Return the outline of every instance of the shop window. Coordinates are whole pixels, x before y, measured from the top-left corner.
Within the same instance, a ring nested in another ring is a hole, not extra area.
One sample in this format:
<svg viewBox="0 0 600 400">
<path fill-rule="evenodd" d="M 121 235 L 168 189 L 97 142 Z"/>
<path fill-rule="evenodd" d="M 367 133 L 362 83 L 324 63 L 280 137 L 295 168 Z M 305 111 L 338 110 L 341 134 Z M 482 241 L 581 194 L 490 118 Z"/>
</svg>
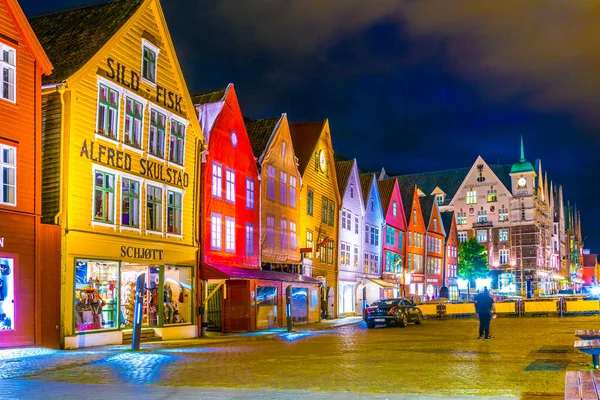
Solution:
<svg viewBox="0 0 600 400">
<path fill-rule="evenodd" d="M 267 166 L 267 199 L 275 201 L 275 177 L 276 171 L 275 167 L 268 165 L 270 166 Z"/>
<path fill-rule="evenodd" d="M 281 170 L 280 175 L 280 202 L 283 206 L 287 204 L 287 174 Z"/>
<path fill-rule="evenodd" d="M 235 203 L 235 173 L 234 169 L 226 168 L 226 200 L 230 202 Z"/>
<path fill-rule="evenodd" d="M 158 232 L 162 232 L 163 228 L 162 222 L 163 210 L 163 202 L 162 197 L 163 189 L 161 188 L 150 185 L 146 185 L 146 229 L 152 231 Z"/>
<path fill-rule="evenodd" d="M 0 204 L 16 206 L 16 148 L 6 145 L 0 144 Z"/>
<path fill-rule="evenodd" d="M 193 281 L 192 268 L 176 266 L 166 265 L 164 269 L 163 306 L 163 322 L 165 325 L 176 324 L 186 324 L 192 322 L 193 300 Z"/>
<path fill-rule="evenodd" d="M 212 164 L 212 196 L 218 198 L 222 198 L 222 166 L 214 161 Z"/>
<path fill-rule="evenodd" d="M 164 158 L 165 154 L 165 140 L 166 120 L 166 115 L 153 109 L 151 109 L 150 114 L 150 124 L 149 133 L 148 152 L 151 154 L 160 158 Z"/>
<path fill-rule="evenodd" d="M 15 304 L 14 289 L 14 276 L 15 272 L 14 267 L 14 260 L 11 258 L 0 258 L 0 331 L 7 330 L 15 330 L 15 309 L 14 302 Z"/>
<path fill-rule="evenodd" d="M 167 192 L 167 232 L 180 235 L 182 234 L 182 195 L 183 194 L 169 190 Z"/>
<path fill-rule="evenodd" d="M 280 223 L 280 247 L 283 249 L 287 249 L 288 247 L 287 239 L 288 235 L 287 228 L 287 221 L 281 218 Z"/>
<path fill-rule="evenodd" d="M 120 328 L 129 328 L 133 327 L 134 315 L 136 283 L 138 276 L 145 273 L 142 310 L 142 326 L 158 326 L 160 323 L 159 317 L 160 307 L 159 303 L 160 289 L 160 267 L 134 264 L 122 263 L 120 270 L 120 314 L 122 317 L 120 324 Z M 165 302 L 165 297 L 163 292 L 163 302 Z"/>
<path fill-rule="evenodd" d="M 229 252 L 235 252 L 235 219 L 228 217 L 226 217 L 226 251 Z"/>
<path fill-rule="evenodd" d="M 94 220 L 99 222 L 110 223 L 110 224 L 114 223 L 114 211 L 115 207 L 114 203 L 115 189 L 114 185 L 115 183 L 115 176 L 106 172 L 100 171 L 95 171 L 94 206 Z"/>
<path fill-rule="evenodd" d="M 119 268 L 119 262 L 93 260 L 77 259 L 75 263 L 75 291 L 74 316 L 76 332 L 96 330 L 117 329 L 119 323 L 118 319 L 119 311 L 118 303 L 119 291 L 119 278 L 118 274 Z M 129 316 L 133 317 L 133 304 L 130 310 L 125 309 L 123 314 L 125 319 Z"/>
<path fill-rule="evenodd" d="M 254 254 L 254 228 L 253 224 L 249 223 L 246 223 L 246 255 L 249 256 L 253 256 Z"/>
<path fill-rule="evenodd" d="M 249 209 L 254 209 L 254 182 L 251 178 L 247 177 L 246 180 L 246 208 Z"/>
<path fill-rule="evenodd" d="M 296 223 L 291 221 L 289 222 L 290 232 L 290 249 L 295 250 L 297 247 L 297 242 Z"/>
<path fill-rule="evenodd" d="M 118 123 L 119 119 L 118 115 L 119 105 L 119 93 L 118 91 L 103 84 L 99 84 L 97 123 L 97 134 L 116 140 L 118 137 Z"/>
<path fill-rule="evenodd" d="M 1 59 L 0 57 L 0 66 L 2 89 L 0 98 L 14 103 L 16 99 L 16 50 L 0 42 Z"/>
<path fill-rule="evenodd" d="M 312 216 L 313 215 L 314 207 L 314 192 L 310 189 L 308 189 L 307 198 L 307 214 Z"/>
<path fill-rule="evenodd" d="M 142 132 L 142 127 L 144 111 L 144 107 L 143 104 L 129 97 L 126 97 L 125 119 L 124 134 L 124 143 L 135 148 L 141 148 L 142 138 L 141 140 Z"/>
<path fill-rule="evenodd" d="M 292 288 L 292 320 L 295 322 L 306 322 L 308 319 L 308 302 L 307 304 L 308 296 L 308 288 Z"/>
<path fill-rule="evenodd" d="M 185 134 L 185 125 L 171 117 L 170 145 L 169 152 L 169 160 L 177 164 L 182 165 L 184 164 Z"/>
<path fill-rule="evenodd" d="M 275 218 L 272 216 L 267 216 L 267 220 L 266 225 L 267 225 L 266 238 L 266 246 L 271 248 L 275 246 Z"/>
<path fill-rule="evenodd" d="M 296 194 L 297 178 L 292 176 L 291 175 L 289 179 L 290 183 L 289 186 L 290 186 L 289 190 L 289 194 L 290 198 L 289 199 L 289 203 L 290 207 L 295 208 L 296 208 Z"/>
<path fill-rule="evenodd" d="M 128 227 L 139 228 L 139 215 L 140 209 L 139 207 L 140 183 L 134 180 L 124 178 L 122 179 L 121 202 L 121 224 Z"/>
<path fill-rule="evenodd" d="M 216 250 L 221 250 L 222 246 L 222 215 L 213 213 L 211 216 L 211 249 Z"/>
<path fill-rule="evenodd" d="M 159 51 L 156 47 L 145 41 L 143 41 L 142 48 L 142 79 L 152 84 L 156 84 L 156 74 L 157 58 Z"/>
<path fill-rule="evenodd" d="M 269 329 L 277 327 L 277 287 L 273 286 L 258 286 L 256 290 L 257 321 L 257 329 Z"/>
</svg>

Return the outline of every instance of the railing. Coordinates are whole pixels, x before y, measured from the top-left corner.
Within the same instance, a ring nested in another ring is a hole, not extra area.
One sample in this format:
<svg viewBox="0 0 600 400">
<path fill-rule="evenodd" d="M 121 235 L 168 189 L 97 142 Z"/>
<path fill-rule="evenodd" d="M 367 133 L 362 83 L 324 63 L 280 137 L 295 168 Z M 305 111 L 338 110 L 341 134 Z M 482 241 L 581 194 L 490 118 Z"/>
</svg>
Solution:
<svg viewBox="0 0 600 400">
<path fill-rule="evenodd" d="M 493 221 L 486 221 L 484 222 L 477 222 L 472 224 L 472 227 L 475 228 L 491 227 L 495 226 L 494 225 Z"/>
</svg>

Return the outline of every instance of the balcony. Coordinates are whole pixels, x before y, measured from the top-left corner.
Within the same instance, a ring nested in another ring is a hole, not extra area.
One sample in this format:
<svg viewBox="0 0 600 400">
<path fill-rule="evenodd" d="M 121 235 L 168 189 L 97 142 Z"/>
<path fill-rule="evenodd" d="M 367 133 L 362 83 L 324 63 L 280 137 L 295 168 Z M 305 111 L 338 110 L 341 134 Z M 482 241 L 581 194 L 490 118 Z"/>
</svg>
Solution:
<svg viewBox="0 0 600 400">
<path fill-rule="evenodd" d="M 486 221 L 484 222 L 477 222 L 472 224 L 472 227 L 475 228 L 487 228 L 492 227 L 494 226 L 493 221 Z"/>
</svg>

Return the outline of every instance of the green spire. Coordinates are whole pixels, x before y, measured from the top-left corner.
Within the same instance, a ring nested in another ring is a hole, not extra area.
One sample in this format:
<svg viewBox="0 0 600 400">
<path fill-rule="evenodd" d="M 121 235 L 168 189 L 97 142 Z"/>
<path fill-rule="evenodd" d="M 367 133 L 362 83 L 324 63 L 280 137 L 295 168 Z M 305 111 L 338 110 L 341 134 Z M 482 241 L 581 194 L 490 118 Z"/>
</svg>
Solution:
<svg viewBox="0 0 600 400">
<path fill-rule="evenodd" d="M 521 142 L 520 153 L 521 151 L 519 162 L 515 163 L 511 168 L 511 173 L 524 173 L 535 172 L 533 167 L 531 163 L 530 163 L 525 160 L 524 151 L 523 137 L 521 134 Z"/>
<path fill-rule="evenodd" d="M 524 151 L 523 137 L 521 133 L 521 153 L 520 160 L 518 160 L 522 163 L 525 162 Z"/>
</svg>

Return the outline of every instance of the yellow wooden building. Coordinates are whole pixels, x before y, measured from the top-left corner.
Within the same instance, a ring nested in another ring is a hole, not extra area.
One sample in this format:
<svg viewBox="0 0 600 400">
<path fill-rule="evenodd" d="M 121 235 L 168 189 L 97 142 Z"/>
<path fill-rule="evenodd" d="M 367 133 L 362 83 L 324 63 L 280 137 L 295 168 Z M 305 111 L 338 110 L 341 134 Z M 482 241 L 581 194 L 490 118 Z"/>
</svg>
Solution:
<svg viewBox="0 0 600 400">
<path fill-rule="evenodd" d="M 336 217 L 341 203 L 334 164 L 334 155 L 328 120 L 322 121 L 290 124 L 290 132 L 302 179 L 302 184 L 300 198 L 300 216 L 298 226 L 298 233 L 302 251 L 312 249 L 303 253 L 303 268 L 305 273 L 323 281 L 325 290 L 322 294 L 323 307 L 327 318 L 336 318 L 338 314 L 338 296 L 337 289 L 338 273 L 336 240 L 337 242 L 338 222 Z"/>
<path fill-rule="evenodd" d="M 197 232 L 198 158 L 204 147 L 204 141 L 165 20 L 159 0 L 130 0 L 112 2 L 34 18 L 30 22 L 55 67 L 55 74 L 44 80 L 42 89 L 43 129 L 42 219 L 44 223 L 59 225 L 62 233 L 61 247 L 62 289 L 61 341 L 65 348 L 125 342 L 131 333 L 135 280 L 142 272 L 146 275 L 142 325 L 148 328 L 147 334 L 160 336 L 164 339 L 197 336 L 196 299 Z"/>
</svg>

